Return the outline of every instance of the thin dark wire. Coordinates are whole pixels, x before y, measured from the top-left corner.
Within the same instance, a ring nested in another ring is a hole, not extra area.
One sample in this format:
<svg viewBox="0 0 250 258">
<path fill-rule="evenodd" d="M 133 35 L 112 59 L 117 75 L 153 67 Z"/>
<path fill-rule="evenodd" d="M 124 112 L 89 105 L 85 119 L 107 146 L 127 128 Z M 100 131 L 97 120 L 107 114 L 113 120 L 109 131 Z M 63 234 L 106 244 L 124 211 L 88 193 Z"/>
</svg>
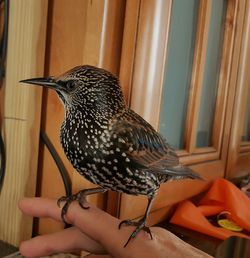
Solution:
<svg viewBox="0 0 250 258">
<path fill-rule="evenodd" d="M 68 173 L 60 157 L 59 156 L 50 140 L 46 134 L 47 133 L 41 132 L 41 138 L 44 143 L 48 149 L 56 164 L 60 173 L 64 184 L 65 190 L 67 196 L 71 196 L 72 194 L 72 183 Z"/>
<path fill-rule="evenodd" d="M 4 3 L 4 24 L 3 33 L 0 46 L 0 77 L 3 78 L 5 74 L 5 62 L 7 51 L 8 32 L 9 22 L 9 0 L 5 0 Z"/>
<path fill-rule="evenodd" d="M 0 134 L 0 157 L 1 161 L 0 165 L 1 163 L 0 172 L 0 192 L 3 184 L 3 182 L 5 173 L 6 163 L 6 157 L 5 148 L 3 140 L 1 133 Z"/>
<path fill-rule="evenodd" d="M 0 4 L 4 3 L 4 25 L 3 32 L 0 45 L 0 88 L 2 85 L 2 79 L 4 78 L 5 74 L 5 62 L 7 50 L 8 31 L 9 19 L 9 0 L 0 0 Z M 6 163 L 6 154 L 5 147 L 2 134 L 1 131 L 1 126 L 0 129 L 0 177 L 0 193 L 2 188 L 5 175 Z"/>
</svg>

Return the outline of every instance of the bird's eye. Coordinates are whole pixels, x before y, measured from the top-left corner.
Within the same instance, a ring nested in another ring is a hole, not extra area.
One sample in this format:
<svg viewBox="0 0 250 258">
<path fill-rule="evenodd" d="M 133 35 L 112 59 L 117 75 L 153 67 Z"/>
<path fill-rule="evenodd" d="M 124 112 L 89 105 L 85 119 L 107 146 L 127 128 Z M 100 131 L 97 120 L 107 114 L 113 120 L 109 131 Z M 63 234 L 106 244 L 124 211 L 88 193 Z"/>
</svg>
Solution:
<svg viewBox="0 0 250 258">
<path fill-rule="evenodd" d="M 76 86 L 76 83 L 73 81 L 68 81 L 66 85 L 67 89 L 70 91 L 74 90 Z"/>
</svg>

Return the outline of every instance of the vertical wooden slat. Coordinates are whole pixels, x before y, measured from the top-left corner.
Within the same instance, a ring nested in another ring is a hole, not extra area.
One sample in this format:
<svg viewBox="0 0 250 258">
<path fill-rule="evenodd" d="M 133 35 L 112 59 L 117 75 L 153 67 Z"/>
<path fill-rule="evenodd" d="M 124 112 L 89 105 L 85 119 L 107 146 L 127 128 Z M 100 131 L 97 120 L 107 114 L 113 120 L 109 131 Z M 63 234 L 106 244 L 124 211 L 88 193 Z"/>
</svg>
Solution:
<svg viewBox="0 0 250 258">
<path fill-rule="evenodd" d="M 85 39 L 82 54 L 82 63 L 89 64 L 105 68 L 119 76 L 119 69 L 121 50 L 122 39 L 124 18 L 125 8 L 125 0 L 93 0 L 91 1 L 87 1 L 86 8 L 86 13 L 87 15 L 86 20 L 86 24 Z"/>
<path fill-rule="evenodd" d="M 194 59 L 193 64 L 193 71 L 191 83 L 189 99 L 188 106 L 186 132 L 185 140 L 186 142 L 186 147 L 189 153 L 192 153 L 196 147 L 196 137 L 200 105 L 200 101 L 205 65 L 206 54 L 208 41 L 209 26 L 211 15 L 212 1 L 208 0 L 201 0 L 200 2 L 198 22 L 197 29 L 195 49 Z"/>
<path fill-rule="evenodd" d="M 230 173 L 228 171 L 232 166 L 233 162 L 233 158 L 230 153 L 230 140 L 232 133 L 232 120 L 236 90 L 237 83 L 238 69 L 240 58 L 241 49 L 243 34 L 243 28 L 245 16 L 246 4 L 246 0 L 238 0 L 235 8 L 233 8 L 234 4 L 234 0 L 229 2 L 229 8 L 232 8 L 230 12 L 232 13 L 233 18 L 229 19 L 228 22 L 233 28 L 233 35 L 234 41 L 232 54 L 230 75 L 229 82 L 227 101 L 227 105 L 225 117 L 225 122 L 223 134 L 222 153 L 222 160 L 225 160 L 226 166 L 226 176 L 229 176 Z M 232 149 L 233 153 L 236 153 L 236 149 Z"/>
<path fill-rule="evenodd" d="M 32 77 L 43 75 L 46 26 L 47 8 L 47 0 L 25 0 L 21 1 L 15 0 L 10 1 L 9 20 L 9 31 L 7 61 L 6 77 L 4 97 L 4 121 L 3 128 L 7 154 L 7 165 L 3 188 L 0 194 L 0 238 L 17 246 L 20 241 L 31 236 L 32 230 L 32 219 L 23 216 L 18 209 L 17 204 L 18 200 L 23 196 L 34 196 L 36 184 L 40 119 L 41 103 L 41 89 L 36 88 L 19 84 L 19 80 Z"/>
<path fill-rule="evenodd" d="M 212 143 L 216 150 L 220 150 L 221 146 L 222 146 L 223 130 L 225 131 L 225 127 L 224 120 L 226 112 L 226 106 L 228 98 L 228 94 L 230 90 L 230 86 L 229 83 L 232 70 L 231 71 L 233 55 L 234 45 L 238 43 L 234 39 L 236 31 L 235 29 L 237 21 L 239 22 L 241 18 L 237 14 L 238 10 L 239 12 L 240 6 L 245 0 L 240 1 L 238 0 L 228 0 L 227 7 L 226 19 L 225 19 L 223 43 L 222 51 L 222 55 L 220 69 L 220 74 L 218 84 L 217 99 L 216 101 L 215 112 L 213 128 Z M 238 19 L 235 18 L 238 17 Z"/>
<path fill-rule="evenodd" d="M 167 40 L 168 36 L 172 1 L 161 0 L 157 1 L 150 0 L 148 1 L 141 1 L 140 10 L 138 31 L 135 55 L 133 74 L 131 98 L 131 108 L 141 115 L 156 128 L 158 128 L 160 113 L 160 103 L 164 72 L 164 68 L 167 46 Z"/>
<path fill-rule="evenodd" d="M 124 27 L 124 22 L 126 2 L 125 0 L 106 0 L 105 5 L 102 30 L 101 41 L 101 47 L 99 57 L 99 66 L 107 69 L 119 76 L 121 56 L 123 35 Z"/>
<path fill-rule="evenodd" d="M 232 79 L 235 79 L 234 83 L 236 83 L 236 89 L 234 95 L 230 97 L 234 97 L 234 108 L 233 112 L 228 150 L 227 167 L 226 176 L 230 178 L 237 176 L 244 175 L 249 173 L 250 157 L 249 152 L 244 153 L 240 154 L 241 138 L 245 121 L 245 114 L 250 111 L 246 109 L 247 105 L 247 101 L 250 82 L 250 72 L 249 74 L 250 65 L 250 5 L 249 1 L 246 1 L 246 5 L 242 7 L 239 11 L 241 11 L 241 17 L 245 17 L 244 22 L 241 45 L 238 45 L 236 51 L 239 53 L 240 50 L 240 59 L 235 61 L 238 62 L 238 69 L 232 74 L 234 75 Z"/>
<path fill-rule="evenodd" d="M 138 20 L 141 2 L 141 0 L 127 0 L 126 5 L 126 9 L 124 29 L 123 35 L 122 48 L 120 68 L 119 76 L 121 84 L 123 88 L 126 101 L 128 104 L 130 101 L 130 97 L 132 85 L 133 75 L 134 64 L 135 56 L 138 31 L 138 25 L 139 27 Z"/>
</svg>

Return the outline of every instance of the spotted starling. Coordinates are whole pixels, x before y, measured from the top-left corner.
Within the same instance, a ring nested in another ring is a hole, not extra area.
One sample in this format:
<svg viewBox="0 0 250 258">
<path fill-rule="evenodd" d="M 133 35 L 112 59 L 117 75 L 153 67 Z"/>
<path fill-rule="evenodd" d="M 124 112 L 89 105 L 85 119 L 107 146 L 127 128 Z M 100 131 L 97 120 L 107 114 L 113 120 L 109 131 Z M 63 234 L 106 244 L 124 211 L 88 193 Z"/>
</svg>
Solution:
<svg viewBox="0 0 250 258">
<path fill-rule="evenodd" d="M 135 195 L 147 195 L 148 203 L 145 214 L 138 222 L 127 220 L 121 222 L 119 228 L 123 225 L 132 225 L 137 226 L 124 246 L 143 229 L 151 235 L 149 228 L 145 225 L 152 203 L 160 184 L 170 180 L 190 178 L 191 179 L 200 179 L 201 177 L 188 168 L 181 165 L 174 150 L 158 132 L 140 116 L 129 108 L 125 103 L 119 82 L 116 76 L 105 70 L 87 65 L 76 67 L 58 77 L 36 78 L 20 81 L 25 83 L 41 85 L 55 90 L 64 105 L 65 111 L 65 117 L 61 126 L 60 135 L 61 143 L 67 157 L 77 171 L 85 178 L 100 187 L 89 189 L 85 189 L 74 195 L 60 198 L 58 203 L 65 202 L 61 212 L 63 221 L 69 205 L 73 200 L 77 200 L 82 207 L 86 209 L 85 196 L 109 190 Z"/>
</svg>

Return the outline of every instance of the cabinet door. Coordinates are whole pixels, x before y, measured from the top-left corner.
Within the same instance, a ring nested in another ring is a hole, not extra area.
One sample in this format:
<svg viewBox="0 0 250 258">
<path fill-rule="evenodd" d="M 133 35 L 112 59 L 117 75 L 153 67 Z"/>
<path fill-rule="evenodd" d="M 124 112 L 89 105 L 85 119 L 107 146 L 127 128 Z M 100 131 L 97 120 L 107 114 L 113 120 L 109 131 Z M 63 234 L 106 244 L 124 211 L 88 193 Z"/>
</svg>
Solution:
<svg viewBox="0 0 250 258">
<path fill-rule="evenodd" d="M 126 20 L 132 20 L 137 26 L 137 36 L 133 53 L 133 62 L 121 68 L 121 74 L 125 68 L 132 70 L 131 82 L 132 88 L 130 96 L 130 107 L 141 115 L 163 134 L 176 149 L 182 163 L 189 165 L 205 178 L 207 182 L 194 181 L 188 180 L 170 182 L 162 185 L 153 208 L 156 212 L 152 214 L 152 222 L 156 222 L 166 215 L 172 204 L 195 195 L 208 187 L 211 180 L 217 177 L 223 177 L 226 169 L 227 149 L 228 145 L 232 114 L 226 111 L 233 107 L 233 103 L 231 99 L 234 94 L 235 86 L 234 80 L 239 56 L 245 6 L 245 1 L 223 0 L 191 0 L 187 1 L 177 0 L 170 1 L 137 1 L 138 6 L 138 15 L 136 19 L 126 12 Z M 147 198 L 122 195 L 120 199 L 119 214 L 120 218 L 139 217 L 144 213 Z M 131 1 L 127 1 L 127 5 L 132 5 Z"/>
<path fill-rule="evenodd" d="M 243 176 L 250 173 L 250 75 L 249 71 L 250 67 L 250 42 L 249 38 L 250 32 L 250 4 L 247 0 L 247 5 L 245 17 L 244 22 L 244 28 L 242 41 L 242 45 L 236 84 L 237 85 L 235 97 L 234 101 L 234 105 L 231 134 L 228 153 L 227 176 L 230 178 L 238 176 Z"/>
</svg>

